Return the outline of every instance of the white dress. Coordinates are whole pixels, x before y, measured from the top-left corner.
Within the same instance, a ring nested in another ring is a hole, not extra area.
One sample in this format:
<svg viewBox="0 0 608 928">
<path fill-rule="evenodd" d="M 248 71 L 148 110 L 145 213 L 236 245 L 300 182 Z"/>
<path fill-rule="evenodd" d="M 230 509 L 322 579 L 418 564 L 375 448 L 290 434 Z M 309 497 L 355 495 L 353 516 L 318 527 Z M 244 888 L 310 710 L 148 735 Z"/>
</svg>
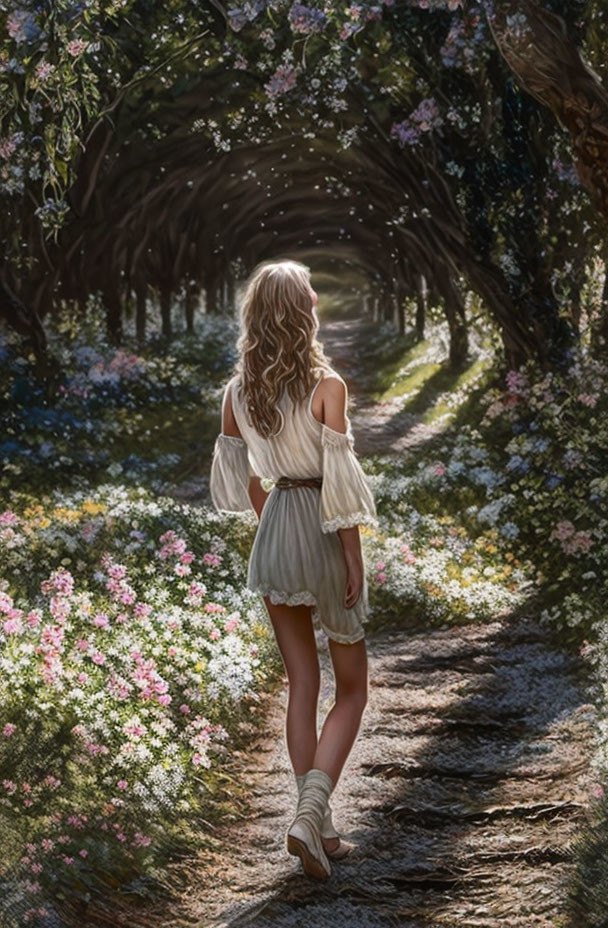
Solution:
<svg viewBox="0 0 608 928">
<path fill-rule="evenodd" d="M 215 443 L 210 478 L 210 492 L 214 506 L 221 511 L 237 512 L 253 509 L 248 493 L 249 477 L 255 475 L 276 481 L 281 477 L 322 477 L 322 487 L 306 486 L 281 489 L 274 486 L 264 504 L 248 563 L 247 587 L 269 597 L 272 603 L 311 604 L 313 627 L 323 629 L 327 636 L 339 642 L 353 643 L 364 637 L 364 622 L 369 610 L 367 570 L 364 554 L 364 586 L 356 604 L 348 610 L 344 605 L 346 566 L 338 529 L 358 525 L 378 525 L 375 503 L 369 484 L 354 450 L 354 439 L 348 414 L 346 433 L 336 431 L 315 418 L 311 409 L 314 393 L 323 376 L 332 373 L 331 369 L 321 368 L 319 378 L 304 402 L 294 403 L 285 389 L 278 406 L 283 420 L 278 434 L 266 439 L 255 430 L 238 390 L 238 374 L 230 380 L 233 413 L 242 438 L 219 433 Z"/>
</svg>

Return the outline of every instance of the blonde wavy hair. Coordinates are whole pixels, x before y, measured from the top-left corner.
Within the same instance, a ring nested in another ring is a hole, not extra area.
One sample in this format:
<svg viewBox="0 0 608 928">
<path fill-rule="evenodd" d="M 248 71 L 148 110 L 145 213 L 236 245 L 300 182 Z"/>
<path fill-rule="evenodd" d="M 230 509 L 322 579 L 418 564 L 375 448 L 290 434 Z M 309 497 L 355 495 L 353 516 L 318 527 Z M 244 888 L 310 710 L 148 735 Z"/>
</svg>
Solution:
<svg viewBox="0 0 608 928">
<path fill-rule="evenodd" d="M 330 369 L 331 365 L 316 337 L 319 325 L 313 310 L 312 290 L 309 267 L 299 262 L 285 259 L 277 261 L 266 261 L 257 265 L 247 280 L 240 310 L 240 333 L 237 343 L 239 358 L 235 370 L 238 375 L 239 399 L 243 402 L 252 423 L 258 433 L 267 438 L 277 433 L 282 428 L 282 415 L 277 403 L 286 388 L 295 403 L 304 400 L 318 380 L 318 369 Z"/>
</svg>

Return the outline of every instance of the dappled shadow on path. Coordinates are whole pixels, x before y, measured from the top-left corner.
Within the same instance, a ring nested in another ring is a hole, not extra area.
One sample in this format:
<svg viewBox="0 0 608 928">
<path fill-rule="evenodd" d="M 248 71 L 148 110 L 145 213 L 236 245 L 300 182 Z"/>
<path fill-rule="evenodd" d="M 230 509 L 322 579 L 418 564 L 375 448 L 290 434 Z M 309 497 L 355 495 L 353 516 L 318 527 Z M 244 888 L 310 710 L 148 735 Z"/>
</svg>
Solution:
<svg viewBox="0 0 608 928">
<path fill-rule="evenodd" d="M 554 646 L 547 631 L 519 614 L 490 624 L 413 632 L 391 631 L 369 638 L 370 696 L 358 739 L 332 797 L 335 822 L 345 836 L 359 845 L 354 855 L 333 865 L 332 877 L 323 884 L 307 878 L 285 849 L 285 835 L 295 808 L 296 794 L 282 731 L 286 692 L 282 694 L 270 731 L 249 769 L 253 807 L 251 817 L 241 826 L 217 831 L 218 855 L 205 866 L 205 892 L 194 899 L 190 915 L 201 925 L 280 927 L 309 923 L 358 926 L 410 925 L 419 928 L 434 924 L 493 927 L 507 923 L 512 928 L 552 925 L 563 909 L 571 864 L 570 843 L 584 813 L 589 787 L 588 759 L 595 711 L 587 704 L 580 660 Z M 323 715 L 331 704 L 331 671 L 327 652 L 321 649 L 325 686 L 322 702 Z"/>
</svg>

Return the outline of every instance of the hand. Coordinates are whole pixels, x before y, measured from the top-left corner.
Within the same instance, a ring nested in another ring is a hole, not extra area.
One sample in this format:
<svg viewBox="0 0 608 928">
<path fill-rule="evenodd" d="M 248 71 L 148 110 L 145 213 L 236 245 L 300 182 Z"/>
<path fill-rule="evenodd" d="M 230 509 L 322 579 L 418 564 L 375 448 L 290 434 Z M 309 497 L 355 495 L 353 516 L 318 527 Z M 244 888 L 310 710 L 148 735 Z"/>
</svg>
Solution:
<svg viewBox="0 0 608 928">
<path fill-rule="evenodd" d="M 362 592 L 364 579 L 364 567 L 361 556 L 347 551 L 345 555 L 347 570 L 347 577 L 344 602 L 345 608 L 351 609 L 357 602 Z"/>
</svg>

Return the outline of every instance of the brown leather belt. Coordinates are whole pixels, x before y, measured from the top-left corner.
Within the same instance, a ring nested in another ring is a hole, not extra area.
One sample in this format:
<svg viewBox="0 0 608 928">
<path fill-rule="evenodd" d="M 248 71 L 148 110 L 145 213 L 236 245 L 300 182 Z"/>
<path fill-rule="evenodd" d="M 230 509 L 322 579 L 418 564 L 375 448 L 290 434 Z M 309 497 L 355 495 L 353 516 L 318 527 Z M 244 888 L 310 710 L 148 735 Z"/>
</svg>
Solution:
<svg viewBox="0 0 608 928">
<path fill-rule="evenodd" d="M 310 486 L 320 488 L 322 485 L 322 477 L 314 478 L 316 477 L 308 478 L 291 478 L 282 476 L 275 482 L 275 486 L 280 489 L 284 489 L 303 486 Z"/>
</svg>

